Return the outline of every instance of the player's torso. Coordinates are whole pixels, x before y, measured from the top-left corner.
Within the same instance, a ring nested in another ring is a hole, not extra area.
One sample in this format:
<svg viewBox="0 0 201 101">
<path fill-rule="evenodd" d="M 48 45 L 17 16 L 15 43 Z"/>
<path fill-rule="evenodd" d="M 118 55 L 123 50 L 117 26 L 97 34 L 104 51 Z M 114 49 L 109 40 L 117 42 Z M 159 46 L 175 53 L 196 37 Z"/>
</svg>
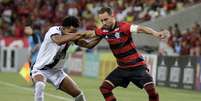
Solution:
<svg viewBox="0 0 201 101">
<path fill-rule="evenodd" d="M 112 51 L 117 60 L 118 65 L 122 67 L 136 66 L 139 65 L 144 64 L 144 61 L 140 53 L 137 52 L 135 43 L 134 43 L 132 39 L 131 34 L 128 30 L 125 30 L 124 24 L 120 23 L 114 30 L 110 31 L 104 30 L 98 31 L 104 39 L 106 39 L 109 44 L 110 48 Z"/>
<path fill-rule="evenodd" d="M 37 58 L 35 65 L 36 67 L 41 68 L 42 68 L 47 65 L 52 64 L 53 67 L 57 65 L 58 68 L 58 66 L 60 67 L 65 63 L 61 62 L 63 63 L 59 63 L 63 60 L 64 60 L 65 56 L 66 56 L 66 52 L 70 44 L 70 43 L 65 44 L 61 45 L 58 45 L 50 39 L 50 34 L 47 32 L 44 40 L 40 48 Z"/>
<path fill-rule="evenodd" d="M 131 40 L 132 42 L 132 38 L 130 36 L 130 32 L 126 31 L 124 28 L 124 24 L 120 23 L 117 23 L 117 24 L 114 28 L 113 30 L 97 29 L 96 33 L 97 32 L 105 39 L 106 39 L 109 44 L 109 45 L 113 46 L 111 45 L 120 44 L 124 44 L 127 40 Z"/>
</svg>

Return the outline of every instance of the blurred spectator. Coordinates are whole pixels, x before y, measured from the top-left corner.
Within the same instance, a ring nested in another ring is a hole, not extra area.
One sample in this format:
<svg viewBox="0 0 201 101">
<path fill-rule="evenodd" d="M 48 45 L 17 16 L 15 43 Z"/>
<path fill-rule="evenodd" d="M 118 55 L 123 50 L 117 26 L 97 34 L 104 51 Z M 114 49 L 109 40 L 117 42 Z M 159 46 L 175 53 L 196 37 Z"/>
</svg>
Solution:
<svg viewBox="0 0 201 101">
<path fill-rule="evenodd" d="M 190 54 L 192 56 L 200 56 L 201 52 L 200 54 L 201 50 L 200 47 L 201 49 L 201 36 L 199 35 L 200 27 L 198 26 L 201 26 L 197 23 L 196 22 L 192 28 L 192 32 L 190 42 L 191 43 Z"/>
<path fill-rule="evenodd" d="M 176 9 L 177 1 L 175 0 L 164 0 L 164 5 L 163 6 L 166 11 L 169 12 Z"/>
<path fill-rule="evenodd" d="M 175 53 L 180 55 L 181 51 L 181 44 L 179 40 L 176 40 L 174 46 Z"/>
<path fill-rule="evenodd" d="M 179 38 L 181 37 L 181 32 L 177 23 L 175 24 L 174 25 L 174 32 L 176 37 Z"/>
<path fill-rule="evenodd" d="M 183 41 L 185 40 L 181 41 L 181 46 L 180 55 L 189 55 L 189 51 L 190 47 L 187 43 L 187 41 Z"/>
<path fill-rule="evenodd" d="M 130 23 L 133 23 L 135 18 L 134 17 L 132 14 L 132 12 L 128 12 L 128 14 L 125 18 L 125 22 L 126 21 Z"/>
<path fill-rule="evenodd" d="M 70 3 L 72 4 L 68 4 L 68 12 L 67 10 L 68 13 L 67 14 L 71 16 L 77 16 L 79 12 L 78 13 L 78 8 L 76 4 L 74 3 Z"/>
<path fill-rule="evenodd" d="M 5 41 L 3 40 L 3 36 L 4 35 L 0 34 L 0 48 L 5 46 Z"/>
<path fill-rule="evenodd" d="M 3 20 L 1 26 L 0 25 L 1 34 L 4 34 L 1 36 L 12 36 L 13 33 L 12 28 L 9 23 Z"/>
<path fill-rule="evenodd" d="M 13 28 L 14 26 L 14 29 L 13 36 L 17 38 L 22 38 L 24 35 L 24 25 L 22 24 L 20 19 L 17 19 L 16 22 L 15 21 Z"/>
<path fill-rule="evenodd" d="M 170 56 L 175 55 L 179 55 L 175 53 L 173 49 L 170 45 L 171 44 L 167 44 L 165 41 L 161 40 L 159 46 L 159 55 L 166 55 Z"/>
<path fill-rule="evenodd" d="M 28 37 L 29 44 L 30 48 L 30 53 L 29 62 L 32 67 L 33 63 L 35 63 L 38 52 L 43 39 L 42 40 L 42 36 L 40 30 L 36 30 L 34 31 L 30 26 L 26 26 L 24 30 L 24 32 Z"/>
<path fill-rule="evenodd" d="M 179 29 L 177 24 L 174 25 L 175 29 L 174 30 L 176 31 L 173 31 L 173 28 L 170 26 L 169 28 L 170 36 L 167 43 L 169 45 L 176 51 L 174 52 L 180 55 L 184 55 L 199 56 L 201 55 L 201 42 L 200 27 L 200 23 L 199 25 L 196 21 L 192 27 L 192 29 L 191 31 L 188 27 L 185 32 L 181 34 L 181 31 Z"/>
</svg>

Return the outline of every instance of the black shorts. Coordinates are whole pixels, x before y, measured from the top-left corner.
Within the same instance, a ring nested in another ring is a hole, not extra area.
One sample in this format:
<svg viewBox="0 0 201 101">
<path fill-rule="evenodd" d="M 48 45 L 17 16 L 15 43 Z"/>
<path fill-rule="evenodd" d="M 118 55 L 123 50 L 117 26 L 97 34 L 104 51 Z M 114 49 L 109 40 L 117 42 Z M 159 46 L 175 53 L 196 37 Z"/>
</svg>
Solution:
<svg viewBox="0 0 201 101">
<path fill-rule="evenodd" d="M 146 71 L 148 71 L 146 65 L 142 65 L 144 66 L 140 66 L 135 68 L 122 69 L 124 68 L 118 68 L 118 67 L 111 72 L 106 78 L 106 80 L 110 81 L 115 87 L 116 87 L 120 86 L 126 88 L 130 82 L 131 82 L 137 86 L 138 87 L 142 89 L 145 84 L 149 83 L 153 83 L 153 79 L 149 73 Z"/>
</svg>

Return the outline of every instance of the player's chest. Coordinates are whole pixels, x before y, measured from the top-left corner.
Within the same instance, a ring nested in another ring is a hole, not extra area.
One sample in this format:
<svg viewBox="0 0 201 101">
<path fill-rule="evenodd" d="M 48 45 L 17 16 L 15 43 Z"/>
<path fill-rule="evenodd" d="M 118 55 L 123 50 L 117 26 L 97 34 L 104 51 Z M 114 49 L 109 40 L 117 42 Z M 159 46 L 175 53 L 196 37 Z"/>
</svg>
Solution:
<svg viewBox="0 0 201 101">
<path fill-rule="evenodd" d="M 104 34 L 104 38 L 110 43 L 120 43 L 126 41 L 128 38 L 128 36 L 125 32 L 121 31 L 112 31 L 114 32 L 109 32 Z"/>
<path fill-rule="evenodd" d="M 69 47 L 71 43 L 65 43 L 67 44 L 60 45 L 58 51 L 59 52 L 66 52 Z"/>
</svg>

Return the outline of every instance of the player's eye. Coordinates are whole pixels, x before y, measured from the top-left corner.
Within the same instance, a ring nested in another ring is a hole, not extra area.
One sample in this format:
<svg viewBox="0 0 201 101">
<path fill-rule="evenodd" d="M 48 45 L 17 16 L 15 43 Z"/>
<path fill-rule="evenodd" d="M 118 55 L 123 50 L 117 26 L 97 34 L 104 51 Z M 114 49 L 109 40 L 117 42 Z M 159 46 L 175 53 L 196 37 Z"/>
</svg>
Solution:
<svg viewBox="0 0 201 101">
<path fill-rule="evenodd" d="M 101 20 L 102 23 L 108 20 L 108 18 L 106 18 L 104 19 Z"/>
<path fill-rule="evenodd" d="M 101 20 L 101 22 L 104 22 L 104 20 Z"/>
<path fill-rule="evenodd" d="M 106 21 L 109 19 L 107 18 L 105 19 L 103 20 Z"/>
</svg>

